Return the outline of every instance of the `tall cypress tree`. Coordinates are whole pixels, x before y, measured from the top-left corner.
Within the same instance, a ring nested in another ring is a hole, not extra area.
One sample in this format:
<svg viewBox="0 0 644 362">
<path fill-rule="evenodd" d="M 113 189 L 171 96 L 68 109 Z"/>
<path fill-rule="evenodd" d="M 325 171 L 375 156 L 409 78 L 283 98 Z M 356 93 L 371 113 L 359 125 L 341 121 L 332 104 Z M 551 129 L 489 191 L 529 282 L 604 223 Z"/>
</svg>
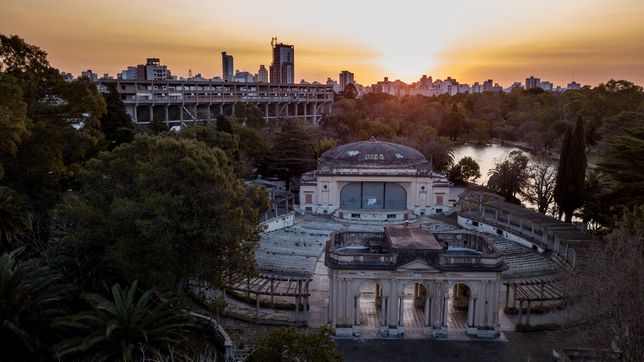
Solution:
<svg viewBox="0 0 644 362">
<path fill-rule="evenodd" d="M 559 218 L 563 213 L 565 222 L 571 222 L 574 210 L 582 206 L 583 202 L 583 197 L 585 174 L 587 166 L 587 160 L 585 150 L 585 133 L 582 119 L 579 116 L 573 130 L 569 126 L 565 134 L 561 150 L 554 194 L 554 198 L 559 208 Z"/>
<path fill-rule="evenodd" d="M 108 85 L 109 93 L 104 95 L 107 107 L 107 112 L 101 117 L 101 131 L 103 132 L 108 143 L 108 149 L 111 150 L 123 143 L 132 142 L 135 133 L 134 129 L 134 125 L 131 118 L 128 114 L 122 101 L 119 93 L 114 85 Z"/>
</svg>

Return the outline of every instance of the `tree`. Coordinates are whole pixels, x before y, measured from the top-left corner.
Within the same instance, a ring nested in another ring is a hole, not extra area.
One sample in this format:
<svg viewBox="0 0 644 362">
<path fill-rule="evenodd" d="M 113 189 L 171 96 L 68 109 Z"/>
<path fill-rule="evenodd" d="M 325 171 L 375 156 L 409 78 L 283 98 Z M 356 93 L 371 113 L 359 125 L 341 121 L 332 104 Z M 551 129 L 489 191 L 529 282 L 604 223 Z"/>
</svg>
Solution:
<svg viewBox="0 0 644 362">
<path fill-rule="evenodd" d="M 602 351 L 611 351 L 620 354 L 623 361 L 639 361 L 644 360 L 644 310 L 641 297 L 644 295 L 644 270 L 641 259 L 644 254 L 644 207 L 640 206 L 631 211 L 624 209 L 621 218 L 617 219 L 614 230 L 600 243 L 589 244 L 583 254 L 578 253 L 578 262 L 573 275 L 564 286 L 575 302 L 575 313 L 574 324 L 581 323 L 580 327 L 566 331 L 568 336 L 574 335 L 576 344 L 585 343 Z"/>
<path fill-rule="evenodd" d="M 611 192 L 611 186 L 609 177 L 605 174 L 593 169 L 588 169 L 586 175 L 584 191 L 584 203 L 581 214 L 582 220 L 589 228 L 595 230 L 599 229 L 603 226 L 610 226 L 612 222 L 611 207 L 613 203 Z"/>
<path fill-rule="evenodd" d="M 85 275 L 93 273 L 100 267 L 109 268 L 112 264 L 129 280 L 139 279 L 151 284 L 183 291 L 190 279 L 202 279 L 218 285 L 224 273 L 253 273 L 255 266 L 253 251 L 259 239 L 259 218 L 268 206 L 265 191 L 259 187 L 249 187 L 236 177 L 224 152 L 197 141 L 168 135 L 152 136 L 137 135 L 133 142 L 121 145 L 111 152 L 101 153 L 97 159 L 90 161 L 81 176 L 82 187 L 78 195 L 69 195 L 59 207 L 57 214 L 57 229 L 63 236 L 58 246 L 61 254 L 71 253 L 77 257 L 86 258 L 84 254 L 76 255 L 77 250 L 87 250 L 93 258 L 83 262 Z"/>
<path fill-rule="evenodd" d="M 465 116 L 458 108 L 456 103 L 454 103 L 450 112 L 443 121 L 441 128 L 442 134 L 448 136 L 452 140 L 456 140 L 460 134 L 462 130 L 465 125 Z"/>
<path fill-rule="evenodd" d="M 291 179 L 313 169 L 316 163 L 315 154 L 315 142 L 313 130 L 306 124 L 304 120 L 296 119 L 286 119 L 278 132 L 273 133 L 272 142 L 273 147 L 267 156 L 262 160 L 261 169 L 262 175 L 275 175 L 286 181 L 290 188 Z"/>
<path fill-rule="evenodd" d="M 276 329 L 272 331 L 258 342 L 255 350 L 250 357 L 250 360 L 255 362 L 274 361 L 290 362 L 303 361 L 317 362 L 340 361 L 341 357 L 335 352 L 335 342 L 333 341 L 330 327 L 326 326 L 317 331 L 306 334 L 300 333 L 293 328 L 284 328 Z"/>
<path fill-rule="evenodd" d="M 25 200 L 13 190 L 4 186 L 0 186 L 0 253 L 10 252 L 21 245 L 23 236 L 32 229 L 33 216 L 29 209 Z"/>
<path fill-rule="evenodd" d="M 580 116 L 575 125 L 574 130 L 568 129 L 565 134 L 560 155 L 555 187 L 554 192 L 554 199 L 558 207 L 559 213 L 559 218 L 563 213 L 565 216 L 565 222 L 571 222 L 574 211 L 583 205 L 583 195 L 585 178 L 587 163 L 585 147 L 585 136 L 583 122 Z"/>
<path fill-rule="evenodd" d="M 345 86 L 345 88 L 342 93 L 342 97 L 348 99 L 354 99 L 358 98 L 358 92 L 354 84 L 350 83 Z"/>
<path fill-rule="evenodd" d="M 508 202 L 520 203 L 515 194 L 519 193 L 527 182 L 527 167 L 529 159 L 520 151 L 511 151 L 507 158 L 496 163 L 494 168 L 488 171 L 489 178 L 487 186 L 506 198 Z"/>
<path fill-rule="evenodd" d="M 638 126 L 624 129 L 621 134 L 613 137 L 606 141 L 607 145 L 603 160 L 599 164 L 601 172 L 607 176 L 610 183 L 609 197 L 605 201 L 604 208 L 612 207 L 614 213 L 620 206 L 635 207 L 644 204 L 644 175 L 642 171 L 644 168 L 644 159 L 641 158 L 644 153 L 644 125 Z"/>
<path fill-rule="evenodd" d="M 0 73 L 0 133 L 3 137 L 0 137 L 0 180 L 4 175 L 4 164 L 11 161 L 8 159 L 14 157 L 23 139 L 29 135 L 29 130 L 31 127 L 31 121 L 27 116 L 27 106 L 23 99 L 22 91 L 14 77 Z"/>
<path fill-rule="evenodd" d="M 216 126 L 218 131 L 227 133 L 232 134 L 234 133 L 231 120 L 227 117 L 223 115 L 219 115 L 216 120 Z"/>
<path fill-rule="evenodd" d="M 63 191 L 76 186 L 76 177 L 83 164 L 98 153 L 103 145 L 103 136 L 100 130 L 100 119 L 105 110 L 105 103 L 94 84 L 84 79 L 66 82 L 57 70 L 49 65 L 45 52 L 16 36 L 8 37 L 0 34 L 0 83 L 1 103 L 12 102 L 11 110 L 13 114 L 9 120 L 9 129 L 27 129 L 20 132 L 20 142 L 16 143 L 15 132 L 9 149 L 11 156 L 1 155 L 5 174 L 2 182 L 16 191 L 29 197 L 34 212 L 41 217 L 46 217 L 47 211 L 57 203 Z M 23 116 L 20 103 L 26 105 L 26 122 Z M 22 103 L 13 98 L 21 94 Z M 4 93 L 13 93 L 12 97 L 6 98 Z M 12 144 L 17 146 L 14 152 Z M 47 228 L 47 222 L 42 227 Z"/>
<path fill-rule="evenodd" d="M 69 358 L 96 361 L 118 360 L 123 361 L 141 361 L 151 359 L 160 360 L 171 351 L 180 357 L 186 358 L 185 341 L 191 327 L 186 311 L 175 307 L 167 302 L 159 304 L 152 299 L 154 290 L 147 290 L 140 297 L 136 297 L 138 283 L 135 281 L 130 288 L 123 289 L 118 283 L 111 288 L 111 299 L 95 294 L 86 294 L 81 297 L 90 305 L 91 310 L 62 318 L 56 322 L 57 326 L 67 329 L 74 336 L 57 343 L 53 348 L 56 359 Z"/>
<path fill-rule="evenodd" d="M 457 164 L 452 167 L 450 171 L 450 178 L 454 183 L 461 184 L 472 182 L 481 177 L 480 168 L 478 164 L 472 157 L 466 156 L 460 160 Z"/>
<path fill-rule="evenodd" d="M 115 85 L 108 85 L 109 93 L 104 95 L 106 106 L 106 112 L 101 118 L 101 131 L 105 136 L 110 151 L 122 143 L 131 142 L 134 136 L 134 126 L 131 118 L 127 112 L 118 92 Z"/>
<path fill-rule="evenodd" d="M 528 179 L 524 188 L 520 191 L 526 202 L 536 206 L 538 212 L 545 214 L 550 210 L 554 200 L 554 191 L 556 176 L 556 170 L 550 160 L 544 157 L 539 157 L 529 165 L 527 175 Z"/>
<path fill-rule="evenodd" d="M 335 148 L 337 145 L 336 141 L 333 139 L 328 137 L 324 137 L 324 138 L 319 139 L 315 142 L 314 147 L 315 158 L 317 161 L 322 154 L 328 150 Z"/>
<path fill-rule="evenodd" d="M 235 106 L 235 110 L 234 114 L 235 118 L 243 124 L 247 126 L 256 128 L 261 127 L 265 125 L 265 118 L 264 113 L 256 104 L 248 103 L 237 103 Z"/>
<path fill-rule="evenodd" d="M 170 128 L 168 124 L 162 120 L 158 118 L 154 118 L 149 124 L 150 130 L 151 130 L 153 134 L 160 134 L 162 133 L 167 132 L 171 129 Z"/>
<path fill-rule="evenodd" d="M 0 360 L 9 362 L 16 361 L 36 361 L 49 360 L 49 347 L 57 338 L 57 332 L 53 324 L 54 319 L 66 314 L 72 287 L 62 282 L 62 275 L 42 265 L 39 259 L 32 259 L 22 263 L 17 263 L 12 254 L 1 254 L 0 262 Z"/>
</svg>

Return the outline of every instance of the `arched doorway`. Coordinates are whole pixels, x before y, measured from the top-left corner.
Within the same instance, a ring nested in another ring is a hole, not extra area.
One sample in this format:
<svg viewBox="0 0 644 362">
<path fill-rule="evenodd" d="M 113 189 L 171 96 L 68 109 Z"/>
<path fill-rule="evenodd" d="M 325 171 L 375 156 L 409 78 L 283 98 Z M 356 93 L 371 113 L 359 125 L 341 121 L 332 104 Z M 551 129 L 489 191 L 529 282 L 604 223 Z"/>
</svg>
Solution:
<svg viewBox="0 0 644 362">
<path fill-rule="evenodd" d="M 382 315 L 381 310 L 381 303 L 382 287 L 375 281 L 369 280 L 362 283 L 359 290 L 359 323 L 361 336 L 370 335 L 378 335 L 380 328 Z"/>
<path fill-rule="evenodd" d="M 468 321 L 469 311 L 471 307 L 470 303 L 471 291 L 468 285 L 461 283 L 456 283 L 451 288 L 449 292 L 448 315 L 448 327 L 450 331 L 465 331 L 468 326 Z"/>
<path fill-rule="evenodd" d="M 406 284 L 404 291 L 404 309 L 402 318 L 404 319 L 402 324 L 405 328 L 405 335 L 423 335 L 425 324 L 425 304 L 427 300 L 427 288 L 421 283 L 414 283 Z"/>
</svg>

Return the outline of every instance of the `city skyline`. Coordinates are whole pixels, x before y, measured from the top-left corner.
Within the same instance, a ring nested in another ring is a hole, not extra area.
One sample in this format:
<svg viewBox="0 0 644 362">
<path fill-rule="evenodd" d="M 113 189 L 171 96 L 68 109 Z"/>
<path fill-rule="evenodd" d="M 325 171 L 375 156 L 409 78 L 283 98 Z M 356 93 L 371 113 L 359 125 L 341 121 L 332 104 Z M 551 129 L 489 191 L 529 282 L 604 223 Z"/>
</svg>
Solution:
<svg viewBox="0 0 644 362">
<path fill-rule="evenodd" d="M 39 0 L 16 1 L 8 0 L 0 13 L 0 33 L 19 35 L 48 52 L 53 67 L 76 74 L 87 69 L 112 75 L 148 57 L 159 57 L 177 76 L 187 76 L 189 69 L 206 77 L 221 76 L 221 51 L 235 56 L 235 69 L 255 72 L 259 65 L 271 63 L 270 39 L 276 35 L 281 43 L 294 44 L 298 57 L 294 80 L 325 81 L 327 77 L 336 78 L 342 69 L 353 71 L 357 82 L 368 85 L 387 77 L 412 83 L 424 73 L 439 78 L 453 77 L 467 84 L 491 78 L 505 86 L 532 75 L 563 85 L 573 80 L 592 86 L 612 78 L 644 84 L 644 46 L 640 40 L 644 35 L 642 20 L 644 5 L 632 0 L 620 0 L 607 5 L 599 1 L 569 1 L 564 4 L 548 1 L 537 4 L 517 4 L 507 1 L 498 1 L 500 6 L 487 6 L 473 2 L 448 5 L 403 1 L 393 10 L 370 5 L 367 12 L 364 2 L 348 4 L 330 1 L 324 5 L 281 1 L 277 11 L 267 4 L 251 1 L 228 3 L 201 1 L 179 7 L 168 1 L 127 3 L 121 0 L 88 4 L 75 0 L 55 5 Z"/>
</svg>

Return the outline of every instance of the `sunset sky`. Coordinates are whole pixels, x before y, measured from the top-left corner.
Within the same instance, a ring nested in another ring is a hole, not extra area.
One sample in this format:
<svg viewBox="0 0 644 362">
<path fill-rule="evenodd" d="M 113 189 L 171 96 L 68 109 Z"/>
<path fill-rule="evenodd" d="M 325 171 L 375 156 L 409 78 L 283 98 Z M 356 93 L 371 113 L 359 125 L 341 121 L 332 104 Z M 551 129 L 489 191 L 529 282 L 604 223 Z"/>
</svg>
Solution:
<svg viewBox="0 0 644 362">
<path fill-rule="evenodd" d="M 392 80 L 415 81 L 423 74 L 432 75 L 435 79 L 450 76 L 469 83 L 490 78 L 506 86 L 515 80 L 525 81 L 526 76 L 534 75 L 564 86 L 573 78 L 581 83 L 595 85 L 611 78 L 626 79 L 644 85 L 644 0 L 556 0 L 522 1 L 512 0 L 398 1 L 338 0 L 311 1 L 293 0 L 157 0 L 153 1 L 133 0 L 2 0 L 0 7 L 0 33 L 18 35 L 47 51 L 52 65 L 62 70 L 77 74 L 86 69 L 114 75 L 127 66 L 144 62 L 146 57 L 159 57 L 176 75 L 187 76 L 189 69 L 206 77 L 221 76 L 221 52 L 226 51 L 234 56 L 235 68 L 256 73 L 259 64 L 270 65 L 270 38 L 276 36 L 279 41 L 295 45 L 296 79 L 316 80 L 337 79 L 339 71 L 346 69 L 354 72 L 359 83 L 368 85 L 387 76 Z"/>
</svg>

